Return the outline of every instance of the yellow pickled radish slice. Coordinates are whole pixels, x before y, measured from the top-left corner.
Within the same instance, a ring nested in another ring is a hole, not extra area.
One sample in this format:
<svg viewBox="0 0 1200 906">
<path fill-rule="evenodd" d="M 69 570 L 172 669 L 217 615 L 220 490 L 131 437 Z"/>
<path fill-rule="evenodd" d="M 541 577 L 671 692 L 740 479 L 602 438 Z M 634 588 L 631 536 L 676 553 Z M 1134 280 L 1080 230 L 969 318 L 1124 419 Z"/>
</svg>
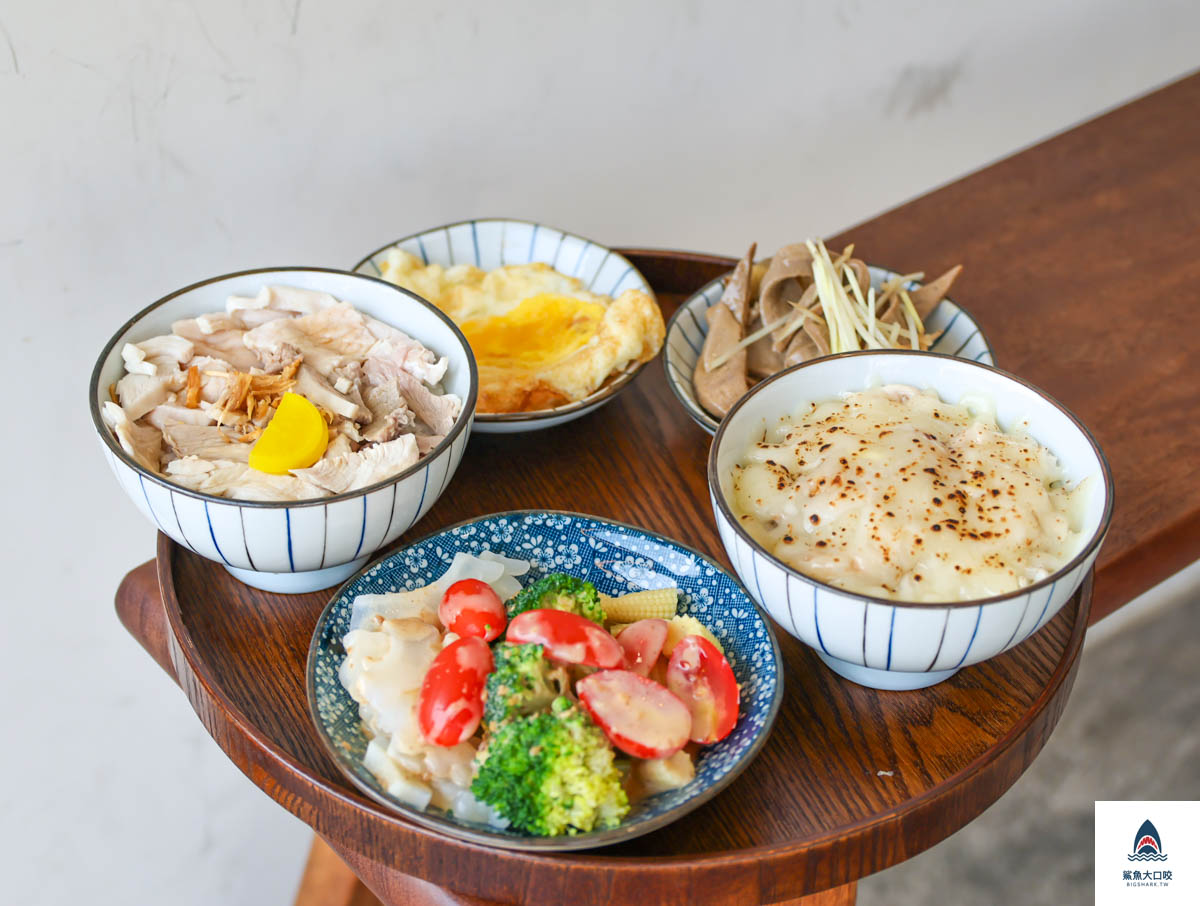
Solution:
<svg viewBox="0 0 1200 906">
<path fill-rule="evenodd" d="M 328 425 L 318 408 L 303 396 L 290 392 L 283 395 L 274 415 L 250 451 L 249 467 L 271 474 L 287 474 L 290 470 L 309 467 L 318 461 L 324 453 L 328 444 Z"/>
</svg>

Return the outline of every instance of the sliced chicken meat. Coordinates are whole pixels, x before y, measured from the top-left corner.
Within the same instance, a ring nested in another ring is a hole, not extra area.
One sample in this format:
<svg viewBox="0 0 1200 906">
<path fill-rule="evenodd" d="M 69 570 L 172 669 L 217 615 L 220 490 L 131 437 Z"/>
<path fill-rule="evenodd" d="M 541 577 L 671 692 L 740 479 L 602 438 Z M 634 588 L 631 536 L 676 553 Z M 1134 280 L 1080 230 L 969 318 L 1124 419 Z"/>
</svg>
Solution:
<svg viewBox="0 0 1200 906">
<path fill-rule="evenodd" d="M 160 430 L 171 424 L 187 424 L 201 426 L 206 426 L 211 424 L 213 420 L 212 416 L 202 408 L 190 408 L 176 399 L 170 399 L 157 406 L 144 416 L 144 421 Z"/>
<path fill-rule="evenodd" d="M 402 434 L 411 432 L 416 420 L 415 416 L 407 407 L 402 405 L 381 416 L 377 416 L 362 433 L 363 440 L 372 443 L 383 443 L 394 439 Z"/>
<path fill-rule="evenodd" d="M 406 433 L 391 441 L 367 447 L 355 453 L 346 453 L 330 458 L 324 458 L 313 466 L 305 469 L 293 470 L 292 474 L 336 494 L 369 486 L 401 471 L 418 461 L 419 453 L 415 436 Z"/>
<path fill-rule="evenodd" d="M 389 372 L 390 377 L 383 377 L 379 383 L 374 382 L 377 376 L 371 367 L 372 360 L 368 360 L 364 370 L 369 385 L 367 393 L 383 388 L 383 393 L 394 393 L 404 401 L 409 409 L 436 434 L 448 434 L 462 410 L 462 401 L 454 394 L 437 395 L 426 388 L 422 381 L 405 371 Z"/>
<path fill-rule="evenodd" d="M 409 409 L 407 402 L 400 391 L 398 382 L 393 378 L 375 386 L 367 385 L 363 398 L 373 417 L 371 424 L 363 433 L 364 439 L 374 442 L 385 442 L 414 429 L 416 425 L 417 415 Z"/>
<path fill-rule="evenodd" d="M 326 293 L 290 287 L 266 286 L 255 296 L 229 296 L 224 310 L 175 321 L 172 334 L 122 346 L 125 373 L 112 388 L 115 401 L 104 405 L 102 416 L 125 451 L 147 470 L 204 493 L 249 500 L 285 500 L 313 498 L 374 484 L 410 466 L 444 439 L 462 413 L 462 400 L 433 388 L 445 375 L 448 363 L 404 332 L 365 315 Z M 266 474 L 249 467 L 250 453 L 288 391 L 306 398 L 327 418 L 330 441 L 317 464 L 291 475 Z"/>
<path fill-rule="evenodd" d="M 426 455 L 446 438 L 442 435 L 415 435 L 418 451 L 421 456 Z"/>
<path fill-rule="evenodd" d="M 351 443 L 350 439 L 344 434 L 338 433 L 330 441 L 322 458 L 330 458 L 354 452 L 354 448 Z"/>
<path fill-rule="evenodd" d="M 232 330 L 246 330 L 245 326 L 240 318 L 225 312 L 215 312 L 198 316 L 195 320 L 197 326 L 204 335 L 211 335 L 219 331 Z"/>
<path fill-rule="evenodd" d="M 163 438 L 177 457 L 197 456 L 203 459 L 247 462 L 252 444 L 239 442 L 234 432 L 215 426 L 201 426 L 190 424 L 177 423 L 168 425 L 162 430 Z"/>
<path fill-rule="evenodd" d="M 192 456 L 167 463 L 166 471 L 172 481 L 199 492 L 243 500 L 275 502 L 328 496 L 325 490 L 292 475 L 273 475 L 252 469 L 244 463 L 226 460 L 207 460 Z"/>
<path fill-rule="evenodd" d="M 308 315 L 340 304 L 336 298 L 325 292 L 285 286 L 273 285 L 263 287 L 256 298 L 262 302 L 258 307 Z"/>
<path fill-rule="evenodd" d="M 244 333 L 245 346 L 264 358 L 271 356 L 278 357 L 285 346 L 292 348 L 302 356 L 306 365 L 327 376 L 337 369 L 362 359 L 377 341 L 366 328 L 361 314 L 348 305 L 340 303 L 308 315 L 271 321 Z"/>
<path fill-rule="evenodd" d="M 172 378 L 179 369 L 179 365 L 192 357 L 194 346 L 191 342 L 178 337 L 165 336 L 153 338 L 140 344 L 126 343 L 121 350 L 126 371 L 131 374 Z M 169 340 L 179 340 L 179 344 L 170 344 Z M 180 356 L 186 356 L 181 361 Z"/>
<path fill-rule="evenodd" d="M 119 404 L 107 400 L 101 407 L 102 419 L 114 433 L 124 451 L 144 468 L 155 473 L 159 471 L 162 443 L 162 433 L 152 426 L 142 425 L 131 420 Z"/>
<path fill-rule="evenodd" d="M 258 356 L 244 345 L 243 338 L 246 331 L 239 329 L 218 330 L 212 333 L 205 333 L 196 318 L 175 321 L 171 327 L 175 333 L 191 341 L 196 355 L 206 356 L 223 360 L 238 370 L 245 371 L 258 366 Z"/>
<path fill-rule="evenodd" d="M 186 362 L 185 372 L 195 366 L 200 382 L 200 399 L 210 403 L 216 403 L 224 393 L 227 383 L 226 375 L 234 370 L 230 364 L 224 360 L 207 355 L 199 355 Z"/>
<path fill-rule="evenodd" d="M 116 389 L 118 400 L 126 415 L 131 420 L 136 421 L 167 400 L 172 392 L 165 378 L 136 373 L 128 373 L 117 382 Z"/>
<path fill-rule="evenodd" d="M 367 354 L 368 362 L 372 359 L 389 362 L 431 385 L 439 383 L 445 375 L 449 361 L 444 357 L 439 358 L 434 352 L 400 330 L 368 316 L 364 316 L 368 330 L 376 337 L 378 342 Z"/>
<path fill-rule="evenodd" d="M 271 309 L 247 309 L 238 310 L 233 313 L 237 323 L 244 329 L 249 330 L 271 321 L 291 317 L 290 313 L 283 311 Z"/>
<path fill-rule="evenodd" d="M 144 353 L 146 358 L 164 357 L 172 360 L 178 364 L 182 364 L 192 358 L 194 354 L 194 348 L 192 343 L 184 337 L 171 334 L 154 337 L 134 344 Z"/>
<path fill-rule="evenodd" d="M 316 405 L 346 419 L 362 423 L 369 423 L 372 419 L 371 410 L 338 391 L 319 373 L 305 364 L 301 364 L 296 375 L 296 385 L 291 389 L 307 398 Z"/>
</svg>

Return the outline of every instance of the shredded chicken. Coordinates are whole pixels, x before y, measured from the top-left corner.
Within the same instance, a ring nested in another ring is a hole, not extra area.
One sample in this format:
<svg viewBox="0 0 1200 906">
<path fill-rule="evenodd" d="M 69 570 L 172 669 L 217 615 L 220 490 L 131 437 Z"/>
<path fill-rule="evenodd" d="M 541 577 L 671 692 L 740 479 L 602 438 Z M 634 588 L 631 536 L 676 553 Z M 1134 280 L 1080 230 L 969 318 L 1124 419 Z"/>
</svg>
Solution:
<svg viewBox="0 0 1200 906">
<path fill-rule="evenodd" d="M 179 457 L 197 456 L 204 459 L 214 460 L 225 459 L 236 461 L 247 462 L 250 448 L 246 445 L 237 443 L 237 435 L 227 429 L 218 426 L 172 423 L 166 425 L 163 430 L 163 437 L 174 454 Z"/>
<path fill-rule="evenodd" d="M 405 434 L 391 441 L 364 448 L 356 453 L 343 453 L 332 458 L 326 457 L 310 468 L 293 470 L 293 474 L 309 481 L 335 494 L 368 486 L 399 472 L 416 462 L 420 456 L 415 435 Z"/>
<path fill-rule="evenodd" d="M 444 435 L 415 435 L 419 454 L 423 456 L 427 454 L 445 439 Z"/>
<path fill-rule="evenodd" d="M 170 399 L 157 406 L 144 416 L 143 421 L 161 430 L 171 424 L 185 424 L 205 426 L 213 423 L 211 416 L 201 408 L 190 408 L 177 399 Z"/>
<path fill-rule="evenodd" d="M 294 389 L 319 407 L 344 418 L 363 423 L 369 423 L 372 419 L 371 411 L 337 390 L 320 374 L 308 366 L 301 364 L 297 373 Z"/>
<path fill-rule="evenodd" d="M 131 420 L 119 404 L 107 400 L 102 407 L 102 418 L 114 433 L 125 452 L 146 469 L 158 472 L 162 443 L 162 433 L 153 426 L 143 426 Z"/>
<path fill-rule="evenodd" d="M 247 332 L 240 328 L 221 330 L 206 334 L 197 319 L 185 319 L 172 323 L 173 332 L 191 341 L 196 355 L 202 355 L 223 360 L 236 370 L 247 370 L 258 365 L 258 358 L 254 352 L 246 347 L 243 338 Z"/>
<path fill-rule="evenodd" d="M 247 500 L 310 499 L 368 486 L 406 469 L 441 443 L 462 413 L 462 400 L 438 387 L 449 363 L 403 332 L 365 315 L 325 293 L 289 287 L 266 286 L 255 296 L 229 296 L 224 310 L 174 322 L 171 333 L 122 347 L 126 374 L 109 389 L 112 400 L 104 404 L 103 417 L 125 451 L 142 466 L 178 484 L 205 493 Z M 327 421 L 330 441 L 315 465 L 280 476 L 249 467 L 250 453 L 286 392 L 298 393 L 314 404 Z"/>
<path fill-rule="evenodd" d="M 173 461 L 167 465 L 167 476 L 177 483 L 203 493 L 254 501 L 283 501 L 324 496 L 323 490 L 293 475 L 274 475 L 251 469 L 246 463 L 226 460 L 205 460 L 195 456 Z"/>
<path fill-rule="evenodd" d="M 135 421 L 168 399 L 171 393 L 165 380 L 161 377 L 135 373 L 130 373 L 121 378 L 116 385 L 117 398 L 128 418 Z"/>
<path fill-rule="evenodd" d="M 401 331 L 370 317 L 365 317 L 366 327 L 378 341 L 367 353 L 367 363 L 376 362 L 375 367 L 380 368 L 386 365 L 396 367 L 429 384 L 437 384 L 443 379 L 449 363 L 445 357 L 439 358 L 431 351 Z"/>
<path fill-rule="evenodd" d="M 349 305 L 339 304 L 300 317 L 270 321 L 245 333 L 244 340 L 245 346 L 264 359 L 279 355 L 285 346 L 295 349 L 308 365 L 324 376 L 336 369 L 364 357 L 376 340 L 364 327 L 362 316 Z"/>
<path fill-rule="evenodd" d="M 405 371 L 392 373 L 390 380 L 397 395 L 404 399 L 410 409 L 436 433 L 447 434 L 462 411 L 462 402 L 457 396 L 450 394 L 435 395 L 424 386 L 422 382 Z M 369 359 L 365 370 L 368 381 L 372 380 L 371 361 Z M 373 387 L 386 386 L 389 380 L 385 378 L 382 384 L 372 384 Z"/>
</svg>

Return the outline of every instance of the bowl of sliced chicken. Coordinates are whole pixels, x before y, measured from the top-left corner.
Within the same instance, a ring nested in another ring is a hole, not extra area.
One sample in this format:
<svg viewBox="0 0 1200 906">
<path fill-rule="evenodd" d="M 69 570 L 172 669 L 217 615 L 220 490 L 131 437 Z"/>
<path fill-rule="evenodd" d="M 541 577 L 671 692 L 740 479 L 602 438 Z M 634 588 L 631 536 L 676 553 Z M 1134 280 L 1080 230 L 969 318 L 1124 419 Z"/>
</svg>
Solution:
<svg viewBox="0 0 1200 906">
<path fill-rule="evenodd" d="M 907 349 L 944 353 L 987 365 L 996 364 L 989 343 L 971 314 L 946 297 L 963 267 L 957 266 L 926 283 L 924 272 L 901 273 L 862 261 L 851 244 L 838 254 L 818 239 L 781 247 L 772 257 L 756 261 L 754 244 L 733 270 L 703 286 L 682 303 L 668 323 L 663 359 L 669 386 L 690 416 L 709 433 L 714 433 L 725 414 L 755 385 L 783 369 L 827 355 L 871 349 Z"/>
<path fill-rule="evenodd" d="M 464 336 L 447 316 L 413 293 L 372 277 L 327 269 L 295 267 L 238 272 L 194 284 L 154 302 L 117 330 L 98 357 L 89 386 L 90 412 L 108 463 L 130 499 L 161 531 L 191 551 L 219 563 L 245 584 L 272 591 L 298 593 L 333 587 L 360 569 L 374 552 L 400 537 L 432 507 L 455 473 L 469 438 L 478 387 L 476 365 Z"/>
</svg>

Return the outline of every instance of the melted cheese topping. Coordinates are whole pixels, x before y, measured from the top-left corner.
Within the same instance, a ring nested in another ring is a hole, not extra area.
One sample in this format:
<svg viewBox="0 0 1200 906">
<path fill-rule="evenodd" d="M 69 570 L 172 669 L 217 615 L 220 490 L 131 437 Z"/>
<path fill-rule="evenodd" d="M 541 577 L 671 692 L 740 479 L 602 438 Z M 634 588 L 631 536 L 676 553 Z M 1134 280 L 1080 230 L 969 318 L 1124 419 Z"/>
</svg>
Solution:
<svg viewBox="0 0 1200 906">
<path fill-rule="evenodd" d="M 848 591 L 897 600 L 927 602 L 971 600 L 1011 592 L 1044 578 L 1067 562 L 1084 540 L 1072 517 L 1073 492 L 1063 487 L 1056 457 L 1023 431 L 1003 432 L 991 417 L 941 401 L 934 392 L 888 385 L 812 406 L 798 416 L 784 418 L 734 466 L 732 508 L 744 528 L 774 556 L 806 575 Z"/>
</svg>

